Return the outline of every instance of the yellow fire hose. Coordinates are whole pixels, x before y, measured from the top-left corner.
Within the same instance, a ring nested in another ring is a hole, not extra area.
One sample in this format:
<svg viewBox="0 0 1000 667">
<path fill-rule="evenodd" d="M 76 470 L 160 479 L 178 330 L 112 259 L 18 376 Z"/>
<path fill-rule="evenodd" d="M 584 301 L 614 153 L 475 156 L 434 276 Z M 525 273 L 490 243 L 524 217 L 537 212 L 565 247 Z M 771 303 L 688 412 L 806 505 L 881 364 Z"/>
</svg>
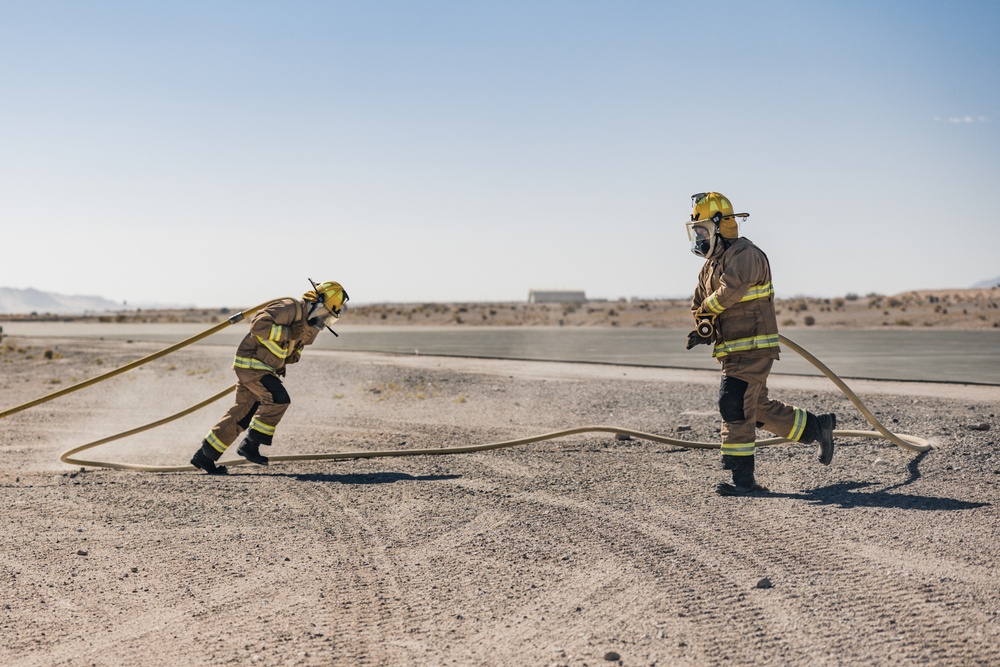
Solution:
<svg viewBox="0 0 1000 667">
<path fill-rule="evenodd" d="M 595 425 L 571 428 L 519 439 L 469 446 L 422 449 L 365 451 L 270 456 L 270 462 L 293 461 L 341 460 L 364 458 L 459 454 L 507 448 L 584 433 L 595 432 L 622 434 L 644 440 L 686 448 L 719 449 L 720 443 L 685 441 L 614 426 Z M 825 365 L 806 350 L 783 335 L 779 335 L 780 341 L 807 360 L 833 382 L 858 409 L 876 431 L 835 430 L 834 436 L 856 438 L 885 439 L 902 448 L 914 452 L 927 452 L 932 446 L 925 440 L 915 436 L 893 433 L 881 424 L 847 385 Z M 70 449 L 60 456 L 60 461 L 67 464 L 89 467 L 150 472 L 176 472 L 196 470 L 193 466 L 157 466 L 74 459 L 75 454 L 161 426 L 192 413 L 235 391 L 236 385 L 232 386 L 184 410 L 151 423 Z M 177 351 L 244 319 L 273 301 L 269 300 L 239 313 L 203 332 L 142 358 L 103 374 L 1 412 L 0 419 L 95 384 Z M 756 442 L 758 446 L 782 444 L 791 441 L 779 437 Z M 221 465 L 232 466 L 250 464 L 246 459 L 220 461 Z"/>
</svg>

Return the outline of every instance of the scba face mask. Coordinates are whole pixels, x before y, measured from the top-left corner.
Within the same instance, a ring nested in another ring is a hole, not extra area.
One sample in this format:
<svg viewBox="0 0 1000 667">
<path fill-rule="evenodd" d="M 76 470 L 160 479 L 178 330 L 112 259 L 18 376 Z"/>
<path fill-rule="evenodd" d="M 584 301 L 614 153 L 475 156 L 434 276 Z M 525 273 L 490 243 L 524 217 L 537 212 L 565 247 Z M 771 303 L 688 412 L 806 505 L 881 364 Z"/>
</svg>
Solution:
<svg viewBox="0 0 1000 667">
<path fill-rule="evenodd" d="M 718 226 L 712 219 L 703 221 L 693 221 L 686 224 L 688 236 L 691 243 L 691 252 L 696 255 L 705 258 L 709 258 L 715 253 L 719 240 Z"/>
</svg>

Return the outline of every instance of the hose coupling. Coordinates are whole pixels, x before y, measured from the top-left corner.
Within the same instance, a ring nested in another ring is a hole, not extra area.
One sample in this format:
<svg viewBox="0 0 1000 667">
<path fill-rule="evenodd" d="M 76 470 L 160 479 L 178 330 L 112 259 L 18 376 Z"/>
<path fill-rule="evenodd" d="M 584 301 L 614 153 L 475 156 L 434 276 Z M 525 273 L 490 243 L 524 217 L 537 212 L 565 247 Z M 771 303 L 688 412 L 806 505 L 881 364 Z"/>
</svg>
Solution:
<svg viewBox="0 0 1000 667">
<path fill-rule="evenodd" d="M 714 318 L 706 317 L 696 320 L 696 333 L 702 338 L 711 338 L 714 334 Z"/>
</svg>

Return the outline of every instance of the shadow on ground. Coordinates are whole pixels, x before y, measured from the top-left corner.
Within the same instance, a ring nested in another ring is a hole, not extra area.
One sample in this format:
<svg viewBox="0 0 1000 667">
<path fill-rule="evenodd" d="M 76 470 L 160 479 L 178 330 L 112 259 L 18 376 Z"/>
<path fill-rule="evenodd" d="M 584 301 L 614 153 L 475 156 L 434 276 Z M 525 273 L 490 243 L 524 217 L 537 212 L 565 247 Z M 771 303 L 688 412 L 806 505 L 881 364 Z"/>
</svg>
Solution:
<svg viewBox="0 0 1000 667">
<path fill-rule="evenodd" d="M 359 473 L 337 474 L 325 473 L 293 474 L 285 473 L 281 475 L 300 481 L 336 483 L 354 485 L 389 484 L 401 481 L 440 481 L 460 478 L 460 475 L 413 475 L 397 472 L 378 472 L 376 473 Z"/>
<path fill-rule="evenodd" d="M 849 482 L 836 484 L 797 494 L 769 493 L 766 497 L 780 497 L 808 501 L 815 504 L 834 505 L 844 508 L 863 507 L 874 507 L 937 511 L 948 510 L 966 510 L 990 505 L 990 503 L 965 501 L 957 499 L 893 493 L 888 489 L 879 489 L 871 491 L 860 491 L 875 484 L 870 482 Z"/>
<path fill-rule="evenodd" d="M 862 507 L 879 507 L 937 511 L 966 510 L 990 505 L 990 503 L 963 501 L 958 499 L 893 493 L 895 490 L 910 485 L 921 477 L 919 466 L 928 452 L 921 452 L 906 466 L 910 477 L 899 483 L 885 488 L 868 491 L 861 491 L 876 485 L 871 482 L 848 482 L 826 486 L 798 494 L 768 493 L 769 497 L 782 497 L 803 500 L 818 504 L 836 505 L 843 508 Z"/>
</svg>

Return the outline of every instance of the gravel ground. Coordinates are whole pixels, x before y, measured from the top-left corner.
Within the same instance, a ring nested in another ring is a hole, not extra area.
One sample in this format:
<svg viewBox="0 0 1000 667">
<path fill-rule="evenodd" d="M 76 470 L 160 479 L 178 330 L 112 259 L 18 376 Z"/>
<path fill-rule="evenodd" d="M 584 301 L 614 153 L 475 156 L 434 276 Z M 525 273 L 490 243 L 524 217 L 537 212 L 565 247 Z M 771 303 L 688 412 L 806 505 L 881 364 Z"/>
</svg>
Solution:
<svg viewBox="0 0 1000 667">
<path fill-rule="evenodd" d="M 718 453 L 592 434 L 483 453 L 234 467 L 229 477 L 71 467 L 58 462 L 61 451 L 148 422 L 193 404 L 233 382 L 229 347 L 196 346 L 85 390 L 8 417 L 0 429 L 0 494 L 6 514 L 0 544 L 0 664 L 7 665 L 691 665 L 994 665 L 1000 663 L 998 492 L 998 387 L 860 382 L 851 385 L 887 427 L 932 440 L 935 450 L 918 456 L 878 440 L 842 439 L 831 467 L 818 465 L 814 446 L 778 445 L 758 454 L 758 477 L 772 492 L 760 498 L 720 498 L 712 490 L 723 477 Z M 294 402 L 269 453 L 286 454 L 462 446 L 510 439 L 586 424 L 606 424 L 688 440 L 718 440 L 716 372 L 329 352 L 316 350 L 289 371 L 287 385 Z M 53 339 L 45 343 L 8 340 L 0 365 L 1 408 L 11 407 L 150 353 L 155 345 Z M 229 399 L 171 424 L 86 453 L 96 459 L 158 465 L 184 465 Z M 870 429 L 856 409 L 825 379 L 773 375 L 771 394 L 815 411 L 837 411 L 840 429 Z"/>
</svg>

